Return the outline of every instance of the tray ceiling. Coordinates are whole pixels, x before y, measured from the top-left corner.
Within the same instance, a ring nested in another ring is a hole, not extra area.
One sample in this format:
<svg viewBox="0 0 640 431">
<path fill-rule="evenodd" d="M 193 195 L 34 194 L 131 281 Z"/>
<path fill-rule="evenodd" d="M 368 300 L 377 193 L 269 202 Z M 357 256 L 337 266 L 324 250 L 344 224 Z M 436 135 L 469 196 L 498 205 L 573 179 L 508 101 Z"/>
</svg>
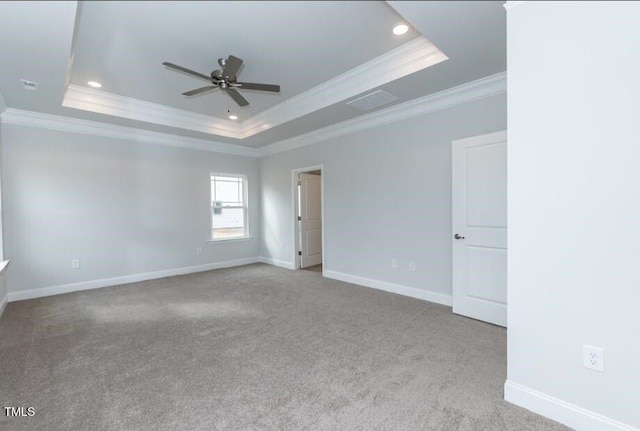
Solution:
<svg viewBox="0 0 640 431">
<path fill-rule="evenodd" d="M 397 104 L 505 70 L 503 32 L 491 28 L 496 22 L 505 24 L 501 2 L 482 2 L 475 26 L 484 38 L 470 43 L 467 29 L 438 30 L 431 35 L 423 28 L 431 24 L 397 13 L 407 3 L 460 3 L 453 5 L 425 5 L 403 14 L 422 17 L 427 7 L 443 16 L 455 9 L 461 13 L 470 11 L 469 2 L 385 2 L 373 1 L 343 2 L 89 2 L 12 2 L 0 4 L 0 49 L 8 66 L 0 68 L 0 92 L 10 108 L 97 121 L 227 143 L 258 147 L 363 115 L 361 111 L 344 103 L 381 88 L 397 97 Z M 279 84 L 282 92 L 276 94 L 247 90 L 240 91 L 251 105 L 241 108 L 219 89 L 189 98 L 180 93 L 203 85 L 201 81 L 162 66 L 166 60 L 208 75 L 217 65 L 217 59 L 232 54 L 245 60 L 238 80 Z M 474 68 L 457 55 L 464 43 L 481 47 L 484 55 Z M 27 91 L 19 86 L 19 79 L 28 79 L 39 83 L 38 91 Z M 409 32 L 401 36 L 392 35 L 391 28 L 401 22 L 409 24 Z M 87 81 L 101 81 L 101 89 L 88 88 Z M 240 117 L 235 122 L 227 118 L 231 113 Z M 446 64 L 452 63 L 458 67 L 453 71 Z"/>
</svg>

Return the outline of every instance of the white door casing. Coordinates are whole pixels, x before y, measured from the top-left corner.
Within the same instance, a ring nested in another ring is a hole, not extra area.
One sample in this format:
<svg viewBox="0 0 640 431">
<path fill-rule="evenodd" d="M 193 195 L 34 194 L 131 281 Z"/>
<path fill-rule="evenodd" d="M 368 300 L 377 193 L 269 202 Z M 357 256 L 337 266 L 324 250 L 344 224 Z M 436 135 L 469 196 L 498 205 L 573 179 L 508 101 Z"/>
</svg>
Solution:
<svg viewBox="0 0 640 431">
<path fill-rule="evenodd" d="M 301 268 L 317 265 L 322 263 L 322 217 L 321 194 L 321 176 L 307 173 L 300 173 L 300 210 L 301 214 L 300 229 L 301 256 L 300 263 Z"/>
<path fill-rule="evenodd" d="M 453 312 L 501 326 L 507 326 L 507 137 L 506 130 L 494 133 L 453 141 L 452 146 L 452 177 L 453 305 Z"/>
</svg>

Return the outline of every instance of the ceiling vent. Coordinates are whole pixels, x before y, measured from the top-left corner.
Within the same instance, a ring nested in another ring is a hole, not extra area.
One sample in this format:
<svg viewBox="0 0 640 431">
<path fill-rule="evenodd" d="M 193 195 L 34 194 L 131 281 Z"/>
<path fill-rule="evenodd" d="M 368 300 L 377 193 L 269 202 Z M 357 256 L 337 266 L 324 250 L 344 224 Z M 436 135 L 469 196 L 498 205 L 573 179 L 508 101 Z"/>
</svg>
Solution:
<svg viewBox="0 0 640 431">
<path fill-rule="evenodd" d="M 392 102 L 397 100 L 399 98 L 385 91 L 381 90 L 376 91 L 360 97 L 351 101 L 346 104 L 355 108 L 363 111 L 367 111 L 384 105 Z"/>
<path fill-rule="evenodd" d="M 39 83 L 23 79 L 20 79 L 20 81 L 22 85 L 25 90 L 29 90 L 33 91 L 37 90 L 38 84 Z"/>
</svg>

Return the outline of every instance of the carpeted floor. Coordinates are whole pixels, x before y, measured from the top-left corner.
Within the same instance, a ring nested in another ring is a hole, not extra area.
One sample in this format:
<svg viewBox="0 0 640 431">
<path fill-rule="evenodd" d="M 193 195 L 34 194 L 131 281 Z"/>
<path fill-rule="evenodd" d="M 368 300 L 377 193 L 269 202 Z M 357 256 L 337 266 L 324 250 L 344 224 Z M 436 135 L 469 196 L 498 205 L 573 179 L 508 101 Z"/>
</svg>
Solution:
<svg viewBox="0 0 640 431">
<path fill-rule="evenodd" d="M 311 267 L 302 268 L 305 270 L 314 272 L 318 272 L 322 273 L 322 264 L 317 264 L 319 265 L 309 266 Z"/>
<path fill-rule="evenodd" d="M 4 406 L 34 406 L 34 417 L 0 417 L 0 430 L 477 430 L 562 430 L 567 428 L 502 401 L 506 372 L 506 330 L 452 314 L 450 308 L 350 284 L 325 279 L 313 271 L 291 271 L 261 264 L 251 265 L 13 303 L 8 305 L 0 321 L 0 403 Z"/>
</svg>

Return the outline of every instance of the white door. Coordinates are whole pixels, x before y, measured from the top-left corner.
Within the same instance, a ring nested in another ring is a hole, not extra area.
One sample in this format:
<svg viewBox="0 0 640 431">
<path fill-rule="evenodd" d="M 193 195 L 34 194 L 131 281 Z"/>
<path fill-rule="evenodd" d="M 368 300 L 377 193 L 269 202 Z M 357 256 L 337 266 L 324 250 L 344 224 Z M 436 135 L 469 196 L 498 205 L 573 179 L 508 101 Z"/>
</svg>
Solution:
<svg viewBox="0 0 640 431">
<path fill-rule="evenodd" d="M 300 232 L 301 254 L 301 268 L 322 264 L 322 239 L 321 176 L 315 174 L 301 173 L 299 177 L 300 187 Z"/>
<path fill-rule="evenodd" d="M 506 304 L 507 300 L 507 132 L 499 132 L 455 141 L 452 144 L 452 198 L 453 230 L 452 234 L 453 248 L 453 312 L 502 326 L 507 326 Z"/>
</svg>

